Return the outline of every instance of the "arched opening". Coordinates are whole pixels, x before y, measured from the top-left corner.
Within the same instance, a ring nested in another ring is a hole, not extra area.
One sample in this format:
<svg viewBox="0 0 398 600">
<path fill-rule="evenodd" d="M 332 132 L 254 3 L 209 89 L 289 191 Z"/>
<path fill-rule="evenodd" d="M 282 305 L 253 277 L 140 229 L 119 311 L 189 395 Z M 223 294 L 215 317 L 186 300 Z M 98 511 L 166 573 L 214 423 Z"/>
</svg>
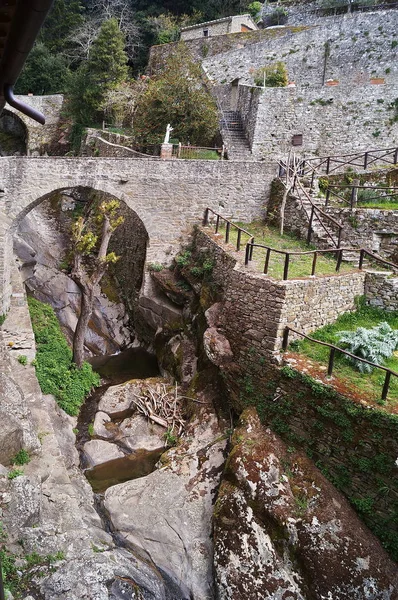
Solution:
<svg viewBox="0 0 398 600">
<path fill-rule="evenodd" d="M 0 156 L 17 156 L 26 155 L 27 153 L 28 131 L 26 126 L 20 118 L 15 114 L 7 110 L 3 110 L 0 116 Z"/>
<path fill-rule="evenodd" d="M 19 216 L 14 228 L 14 253 L 17 258 L 23 281 L 29 294 L 53 306 L 65 335 L 70 342 L 73 338 L 80 307 L 80 290 L 70 277 L 72 256 L 71 251 L 71 227 L 90 202 L 117 198 L 109 194 L 85 186 L 54 191 L 35 201 Z M 95 293 L 94 308 L 85 340 L 86 355 L 112 354 L 124 348 L 134 340 L 134 307 L 142 283 L 148 237 L 145 226 L 137 214 L 120 200 L 119 212 L 125 221 L 114 231 L 109 244 L 108 252 L 113 252 L 121 258 L 105 273 Z"/>
</svg>

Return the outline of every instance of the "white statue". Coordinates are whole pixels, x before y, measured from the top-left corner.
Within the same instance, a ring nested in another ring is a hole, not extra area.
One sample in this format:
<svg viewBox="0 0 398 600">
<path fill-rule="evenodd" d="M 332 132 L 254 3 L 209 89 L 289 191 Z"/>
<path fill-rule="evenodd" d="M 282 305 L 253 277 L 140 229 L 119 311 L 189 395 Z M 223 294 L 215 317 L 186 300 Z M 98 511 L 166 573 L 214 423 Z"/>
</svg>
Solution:
<svg viewBox="0 0 398 600">
<path fill-rule="evenodd" d="M 166 132 L 163 144 L 169 144 L 170 134 L 173 130 L 173 126 L 172 128 L 170 124 L 168 124 L 166 128 Z"/>
</svg>

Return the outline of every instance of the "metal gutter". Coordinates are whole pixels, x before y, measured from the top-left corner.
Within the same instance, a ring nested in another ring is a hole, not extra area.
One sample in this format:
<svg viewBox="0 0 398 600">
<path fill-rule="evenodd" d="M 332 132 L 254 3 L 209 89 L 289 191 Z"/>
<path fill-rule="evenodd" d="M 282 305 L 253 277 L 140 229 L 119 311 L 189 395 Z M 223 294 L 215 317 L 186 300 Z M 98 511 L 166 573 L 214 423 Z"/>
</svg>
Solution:
<svg viewBox="0 0 398 600">
<path fill-rule="evenodd" d="M 5 45 L 0 62 L 0 107 L 4 97 L 11 105 L 17 108 L 32 118 L 43 122 L 44 116 L 14 98 L 13 93 L 13 88 L 22 70 L 24 64 L 29 53 L 32 48 L 47 14 L 53 3 L 53 0 L 18 0 L 9 28 L 9 32 L 6 39 Z M 0 0 L 0 6 L 4 1 Z"/>
</svg>

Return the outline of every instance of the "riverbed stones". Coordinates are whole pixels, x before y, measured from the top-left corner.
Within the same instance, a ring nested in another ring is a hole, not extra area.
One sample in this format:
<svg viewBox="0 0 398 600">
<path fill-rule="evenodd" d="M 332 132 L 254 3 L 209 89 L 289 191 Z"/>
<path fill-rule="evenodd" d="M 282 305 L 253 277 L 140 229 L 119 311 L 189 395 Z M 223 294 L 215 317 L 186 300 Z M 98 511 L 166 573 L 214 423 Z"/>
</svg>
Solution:
<svg viewBox="0 0 398 600">
<path fill-rule="evenodd" d="M 272 432 L 261 425 L 255 409 L 247 409 L 242 415 L 240 425 L 233 435 L 233 445 L 215 507 L 214 516 L 215 569 L 218 596 L 219 600 L 256 600 L 275 599 L 308 600 L 312 598 L 332 598 L 336 600 L 362 600 L 366 598 L 397 599 L 398 574 L 396 566 L 388 557 L 380 544 L 365 527 L 343 497 L 322 475 L 306 456 L 287 448 Z"/>
<path fill-rule="evenodd" d="M 147 451 L 160 450 L 165 447 L 165 440 L 164 436 L 166 429 L 158 425 L 149 422 L 147 418 L 142 415 L 136 415 L 123 420 L 119 427 L 119 433 L 118 438 L 130 451 L 145 450 Z"/>
<path fill-rule="evenodd" d="M 83 451 L 88 463 L 89 467 L 93 467 L 110 461 L 119 458 L 123 458 L 125 455 L 123 451 L 116 445 L 104 440 L 91 440 L 84 444 Z"/>
<path fill-rule="evenodd" d="M 98 411 L 95 416 L 93 427 L 94 435 L 99 438 L 109 439 L 113 439 L 114 435 L 114 431 L 111 430 L 109 426 L 112 422 L 111 417 L 106 413 L 102 411 Z"/>
<path fill-rule="evenodd" d="M 129 546 L 137 549 L 175 580 L 176 584 L 185 583 L 195 600 L 207 600 L 214 597 L 212 559 L 211 522 L 212 506 L 223 466 L 226 441 L 214 414 L 203 409 L 199 417 L 189 424 L 178 446 L 167 452 L 162 458 L 163 467 L 145 477 L 109 488 L 106 492 L 104 504 L 114 527 L 123 537 Z"/>
</svg>

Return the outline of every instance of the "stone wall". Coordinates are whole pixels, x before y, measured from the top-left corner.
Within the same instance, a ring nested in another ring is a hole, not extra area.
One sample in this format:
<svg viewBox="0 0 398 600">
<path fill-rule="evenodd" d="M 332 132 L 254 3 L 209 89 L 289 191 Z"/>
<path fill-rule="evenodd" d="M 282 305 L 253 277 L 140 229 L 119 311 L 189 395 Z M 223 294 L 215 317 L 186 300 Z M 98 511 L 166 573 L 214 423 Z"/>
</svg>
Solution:
<svg viewBox="0 0 398 600">
<path fill-rule="evenodd" d="M 207 206 L 237 220 L 248 222 L 263 215 L 268 201 L 270 184 L 276 173 L 276 164 L 221 161 L 155 160 L 145 159 L 137 160 L 110 158 L 11 158 L 0 158 L 0 189 L 5 190 L 0 199 L 0 210 L 6 213 L 14 224 L 45 196 L 56 190 L 80 186 L 86 186 L 112 194 L 127 204 L 141 219 L 149 235 L 149 244 L 147 258 L 149 262 L 169 261 L 181 242 L 182 237 L 195 224 L 200 223 Z M 7 286 L 7 275 L 0 286 L 2 295 Z M 8 270 L 2 255 L 0 261 L 4 274 Z M 8 296 L 2 297 L 2 304 L 4 311 L 8 303 Z M 2 252 L 7 253 L 8 242 L 2 247 Z"/>
<path fill-rule="evenodd" d="M 257 28 L 250 15 L 239 15 L 213 21 L 182 29 L 181 34 L 181 40 L 186 41 L 205 37 L 203 31 L 208 30 L 208 37 L 218 36 L 227 34 L 240 33 L 242 25 L 243 26 L 255 31 Z"/>
<path fill-rule="evenodd" d="M 352 210 L 348 208 L 336 208 L 328 207 L 325 212 L 339 222 L 344 226 L 343 235 L 343 245 L 349 245 L 368 248 L 387 259 L 397 251 L 398 245 L 398 210 L 391 210 L 368 208 L 356 208 Z"/>
<path fill-rule="evenodd" d="M 394 111 L 390 108 L 398 95 L 398 85 L 374 85 L 368 82 L 362 86 L 340 85 L 331 87 L 319 85 L 308 87 L 265 88 L 240 86 L 239 106 L 247 131 L 253 154 L 259 159 L 267 156 L 284 157 L 292 146 L 293 136 L 299 134 L 303 136 L 303 144 L 294 148 L 295 154 L 328 155 L 346 154 L 379 146 L 386 147 L 394 147 L 398 142 L 398 125 L 394 120 Z"/>
<path fill-rule="evenodd" d="M 390 272 L 385 272 L 369 271 L 366 272 L 365 285 L 365 291 L 366 299 L 368 304 L 388 311 L 398 311 L 398 277 L 392 277 Z"/>
<path fill-rule="evenodd" d="M 282 336 L 286 326 L 290 326 L 307 334 L 329 323 L 333 323 L 340 314 L 355 310 L 355 298 L 363 295 L 365 274 L 357 271 L 336 275 L 284 281 L 279 281 L 259 273 L 254 273 L 237 262 L 233 254 L 229 255 L 220 245 L 220 237 L 199 230 L 196 240 L 197 246 L 203 251 L 208 250 L 216 264 L 212 276 L 213 281 L 224 290 L 224 307 L 222 325 L 229 340 L 238 364 L 243 368 L 247 368 L 251 360 L 251 352 L 256 351 L 261 356 L 268 356 L 281 348 Z M 230 256 L 227 260 L 222 255 Z"/>
<path fill-rule="evenodd" d="M 6 104 L 5 107 L 10 112 L 15 113 L 26 127 L 28 132 L 27 141 L 27 145 L 28 155 L 38 156 L 48 151 L 48 149 L 55 141 L 62 144 L 62 132 L 59 131 L 59 127 L 64 97 L 58 94 L 49 96 L 17 96 L 20 100 L 44 114 L 46 118 L 46 124 L 42 125 L 33 120 Z M 65 145 L 68 143 L 64 140 Z"/>
<path fill-rule="evenodd" d="M 281 59 L 286 64 L 290 81 L 294 81 L 300 91 L 307 86 L 320 85 L 329 80 L 338 80 L 341 85 L 363 86 L 372 78 L 380 77 L 385 79 L 386 84 L 396 85 L 398 73 L 397 48 L 391 43 L 395 38 L 398 25 L 398 10 L 389 10 L 370 13 L 356 13 L 335 17 L 326 17 L 315 26 L 284 27 L 256 32 L 257 43 L 243 44 L 230 50 L 222 49 L 218 54 L 210 55 L 211 47 L 207 57 L 202 57 L 202 64 L 210 79 L 216 83 L 229 83 L 238 77 L 241 84 L 254 85 L 253 75 L 256 69 Z M 384 90 L 379 91 L 382 99 Z"/>
</svg>

